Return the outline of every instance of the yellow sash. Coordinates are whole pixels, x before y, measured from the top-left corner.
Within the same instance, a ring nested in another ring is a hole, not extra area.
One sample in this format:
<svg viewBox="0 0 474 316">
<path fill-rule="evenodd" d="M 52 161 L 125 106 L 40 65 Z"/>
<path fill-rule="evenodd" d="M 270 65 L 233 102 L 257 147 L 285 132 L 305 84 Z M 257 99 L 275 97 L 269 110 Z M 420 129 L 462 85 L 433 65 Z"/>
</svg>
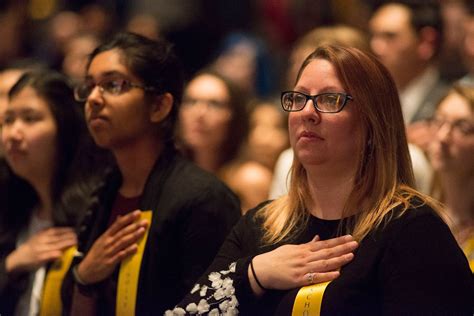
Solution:
<svg viewBox="0 0 474 316">
<path fill-rule="evenodd" d="M 474 236 L 473 236 L 463 243 L 462 248 L 462 249 L 466 256 L 468 260 L 471 271 L 474 273 Z"/>
<path fill-rule="evenodd" d="M 151 226 L 152 215 L 152 211 L 143 211 L 139 220 L 148 219 L 149 224 L 142 239 L 138 243 L 138 249 L 136 253 L 122 261 L 119 273 L 117 289 L 116 306 L 116 316 L 128 316 L 135 315 L 135 311 L 139 276 L 141 263 L 150 226 Z"/>
<path fill-rule="evenodd" d="M 71 264 L 74 256 L 77 250 L 76 246 L 72 246 L 64 251 L 62 256 L 52 264 L 45 278 L 40 309 L 40 316 L 57 316 L 61 315 L 62 309 L 62 305 L 60 293 L 63 279 Z"/>
<path fill-rule="evenodd" d="M 325 290 L 327 286 L 330 282 L 325 282 L 327 283 L 322 283 L 304 287 L 299 290 L 295 299 L 292 312 L 292 316 L 318 316 L 320 315 L 323 296 Z"/>
</svg>

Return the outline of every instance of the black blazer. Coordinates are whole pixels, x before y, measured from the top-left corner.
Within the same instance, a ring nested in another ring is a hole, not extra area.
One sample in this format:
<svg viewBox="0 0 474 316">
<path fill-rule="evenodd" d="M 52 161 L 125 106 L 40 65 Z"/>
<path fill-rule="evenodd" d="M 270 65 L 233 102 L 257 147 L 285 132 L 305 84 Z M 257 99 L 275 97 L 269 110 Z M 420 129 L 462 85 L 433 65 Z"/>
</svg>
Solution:
<svg viewBox="0 0 474 316">
<path fill-rule="evenodd" d="M 136 315 L 158 315 L 177 304 L 212 261 L 220 246 L 230 230 L 240 217 L 240 205 L 237 197 L 220 181 L 215 176 L 204 171 L 180 156 L 172 147 L 168 146 L 157 161 L 147 181 L 140 203 L 141 210 L 153 210 L 152 220 L 140 272 L 136 310 Z M 120 175 L 117 170 L 110 175 L 95 197 L 92 207 L 88 210 L 84 221 L 80 228 L 79 247 L 81 252 L 86 253 L 92 246 L 95 240 L 106 230 L 112 206 L 121 183 Z M 82 293 L 94 296 L 98 299 L 98 315 L 114 314 L 115 305 L 115 288 L 110 288 L 110 281 L 94 285 Z M 70 307 L 73 279 L 70 272 L 63 283 L 62 294 L 66 314 Z M 114 276 L 116 282 L 117 272 Z"/>
</svg>

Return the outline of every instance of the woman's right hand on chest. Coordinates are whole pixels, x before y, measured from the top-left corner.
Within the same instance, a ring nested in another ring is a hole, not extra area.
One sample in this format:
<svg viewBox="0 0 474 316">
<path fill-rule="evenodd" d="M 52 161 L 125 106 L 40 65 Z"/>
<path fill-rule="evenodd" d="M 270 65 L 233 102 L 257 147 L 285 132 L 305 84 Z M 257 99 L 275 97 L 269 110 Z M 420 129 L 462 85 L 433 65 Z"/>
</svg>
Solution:
<svg viewBox="0 0 474 316">
<path fill-rule="evenodd" d="M 8 273 L 15 272 L 22 272 L 33 271 L 45 264 L 59 258 L 62 254 L 64 250 L 77 244 L 77 236 L 73 229 L 68 227 L 52 227 L 40 231 L 32 236 L 6 257 L 6 270 Z"/>
<path fill-rule="evenodd" d="M 140 211 L 136 210 L 123 216 L 119 216 L 115 221 L 95 242 L 82 261 L 77 267 L 77 275 L 84 284 L 90 284 L 102 281 L 110 276 L 113 272 L 116 266 L 124 259 L 137 252 L 139 240 L 144 236 L 146 229 L 149 224 L 147 220 L 140 220 Z"/>
<path fill-rule="evenodd" d="M 266 289 L 275 289 L 284 290 L 296 288 L 313 284 L 331 281 L 339 276 L 339 269 L 352 260 L 354 256 L 353 251 L 357 248 L 358 244 L 351 235 L 347 235 L 327 240 L 321 241 L 318 236 L 308 243 L 297 245 L 293 245 L 289 244 L 281 246 L 272 251 L 257 256 L 253 258 L 253 264 L 257 278 Z M 251 286 L 254 291 L 257 295 L 262 294 L 263 290 L 259 287 L 253 276 L 250 265 L 248 273 Z"/>
</svg>

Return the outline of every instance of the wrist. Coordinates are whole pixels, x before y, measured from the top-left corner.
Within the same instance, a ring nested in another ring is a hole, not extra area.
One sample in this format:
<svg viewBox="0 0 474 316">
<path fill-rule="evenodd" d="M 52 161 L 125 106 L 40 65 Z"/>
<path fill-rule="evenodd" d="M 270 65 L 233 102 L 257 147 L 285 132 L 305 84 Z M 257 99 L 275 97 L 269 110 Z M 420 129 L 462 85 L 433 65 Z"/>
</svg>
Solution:
<svg viewBox="0 0 474 316">
<path fill-rule="evenodd" d="M 257 275 L 253 262 L 254 258 L 252 258 L 249 263 L 248 270 L 248 275 L 250 286 L 255 294 L 258 296 L 262 296 L 268 289 L 261 283 L 260 279 Z"/>
<path fill-rule="evenodd" d="M 84 280 L 79 271 L 80 264 L 76 265 L 72 268 L 72 274 L 76 283 L 77 283 L 80 285 L 86 286 L 90 284 L 85 281 Z"/>
<path fill-rule="evenodd" d="M 5 262 L 5 271 L 8 273 L 15 273 L 21 271 L 21 266 L 18 262 L 16 254 L 16 250 L 15 250 L 6 257 Z"/>
<path fill-rule="evenodd" d="M 97 291 L 98 284 L 94 283 L 90 283 L 86 282 L 80 272 L 80 264 L 78 264 L 72 267 L 72 275 L 77 288 L 81 294 L 87 296 L 91 297 L 96 295 Z"/>
</svg>

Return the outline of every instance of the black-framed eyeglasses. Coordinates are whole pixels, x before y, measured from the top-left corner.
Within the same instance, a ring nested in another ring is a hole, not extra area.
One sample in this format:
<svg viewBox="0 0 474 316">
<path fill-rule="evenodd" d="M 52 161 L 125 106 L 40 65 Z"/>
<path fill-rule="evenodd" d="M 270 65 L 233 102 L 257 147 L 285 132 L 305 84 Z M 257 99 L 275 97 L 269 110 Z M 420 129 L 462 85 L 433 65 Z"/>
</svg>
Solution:
<svg viewBox="0 0 474 316">
<path fill-rule="evenodd" d="M 303 110 L 308 100 L 312 99 L 314 107 L 318 112 L 325 113 L 338 113 L 342 110 L 349 100 L 353 100 L 353 97 L 351 95 L 344 93 L 324 93 L 316 95 L 308 95 L 300 92 L 292 91 L 286 91 L 281 93 L 281 103 L 284 110 L 288 112 L 294 112 Z"/>
<path fill-rule="evenodd" d="M 113 95 L 119 95 L 128 91 L 133 88 L 139 88 L 144 90 L 148 92 L 153 92 L 157 90 L 155 88 L 142 85 L 134 83 L 126 79 L 120 78 L 108 78 L 96 83 L 91 80 L 87 80 L 75 86 L 74 92 L 74 96 L 77 101 L 81 102 L 85 102 L 92 92 L 97 85 L 101 94 L 106 93 Z"/>
</svg>

